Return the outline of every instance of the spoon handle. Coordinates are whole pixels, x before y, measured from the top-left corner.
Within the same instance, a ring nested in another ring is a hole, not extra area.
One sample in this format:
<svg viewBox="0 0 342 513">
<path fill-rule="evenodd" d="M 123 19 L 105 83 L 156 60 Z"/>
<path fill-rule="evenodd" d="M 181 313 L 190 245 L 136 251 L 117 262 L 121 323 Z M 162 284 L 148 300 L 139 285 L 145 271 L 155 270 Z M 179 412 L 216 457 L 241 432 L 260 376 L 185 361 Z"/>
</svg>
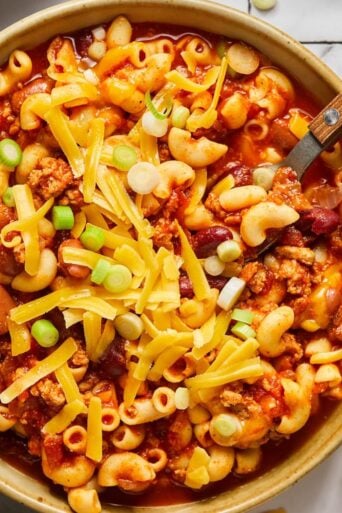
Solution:
<svg viewBox="0 0 342 513">
<path fill-rule="evenodd" d="M 313 120 L 308 127 L 318 141 L 325 147 L 336 138 L 335 134 L 339 132 L 342 127 L 342 93 L 339 93 Z"/>
</svg>

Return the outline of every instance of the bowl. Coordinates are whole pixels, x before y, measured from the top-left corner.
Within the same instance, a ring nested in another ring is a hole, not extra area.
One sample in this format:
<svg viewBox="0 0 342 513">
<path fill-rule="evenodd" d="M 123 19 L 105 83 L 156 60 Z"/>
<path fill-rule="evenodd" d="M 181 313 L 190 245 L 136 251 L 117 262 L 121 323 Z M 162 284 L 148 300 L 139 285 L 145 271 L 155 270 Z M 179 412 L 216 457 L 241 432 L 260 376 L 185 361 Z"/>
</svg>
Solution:
<svg viewBox="0 0 342 513">
<path fill-rule="evenodd" d="M 214 32 L 245 41 L 256 47 L 275 63 L 284 69 L 302 85 L 310 90 L 319 104 L 324 105 L 337 93 L 342 90 L 341 80 L 320 60 L 300 44 L 281 31 L 262 21 L 236 10 L 203 0 L 74 0 L 39 12 L 7 28 L 0 33 L 0 62 L 4 62 L 15 48 L 31 48 L 59 33 L 69 32 L 110 20 L 120 14 L 125 14 L 134 22 L 140 21 L 178 23 L 181 19 L 183 25 Z M 342 441 L 342 403 L 332 411 L 324 422 L 311 432 L 291 454 L 283 461 L 267 471 L 230 491 L 222 493 L 200 502 L 173 506 L 154 507 L 152 513 L 242 513 L 283 491 L 302 477 L 331 453 Z M 17 470 L 3 460 L 1 464 L 0 488 L 1 492 L 37 511 L 44 513 L 53 513 L 71 512 L 66 501 L 51 492 L 47 485 Z M 136 510 L 142 513 L 151 512 L 151 508 L 140 508 L 120 507 L 120 513 L 131 513 Z M 118 509 L 104 505 L 103 513 L 112 513 Z"/>
</svg>

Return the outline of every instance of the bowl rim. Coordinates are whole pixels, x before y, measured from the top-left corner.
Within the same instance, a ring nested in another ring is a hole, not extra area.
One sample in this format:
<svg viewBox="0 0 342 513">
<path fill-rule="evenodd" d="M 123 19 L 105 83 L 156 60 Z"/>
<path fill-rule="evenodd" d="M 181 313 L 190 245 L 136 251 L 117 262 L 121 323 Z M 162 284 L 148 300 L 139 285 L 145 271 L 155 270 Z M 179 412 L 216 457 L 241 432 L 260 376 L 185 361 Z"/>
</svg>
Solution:
<svg viewBox="0 0 342 513">
<path fill-rule="evenodd" d="M 224 5 L 211 0 L 68 0 L 68 1 L 54 5 L 36 12 L 14 23 L 0 31 L 0 47 L 9 46 L 8 55 L 15 47 L 15 39 L 25 31 L 29 32 L 45 23 L 57 19 L 61 16 L 76 16 L 76 12 L 82 15 L 82 11 L 90 11 L 96 8 L 127 6 L 131 8 L 135 6 L 158 7 L 162 4 L 169 7 L 182 9 L 183 8 L 201 10 L 211 15 L 229 17 L 232 21 L 236 21 L 261 34 L 266 34 L 270 42 L 276 42 L 287 49 L 289 53 L 296 53 L 298 57 L 307 62 L 331 89 L 337 93 L 342 91 L 342 80 L 329 67 L 307 48 L 286 33 L 267 22 L 256 17 L 229 6 Z M 294 484 L 326 458 L 342 443 L 342 425 L 336 429 L 315 454 L 307 454 L 306 466 L 304 470 L 298 468 L 290 475 L 271 490 L 265 490 L 256 497 L 252 497 L 239 506 L 227 509 L 221 508 L 215 513 L 241 513 L 270 499 Z M 57 509 L 52 505 L 45 503 L 42 498 L 23 490 L 19 490 L 7 480 L 0 477 L 0 492 L 25 505 L 42 513 L 59 513 L 70 509 Z M 190 513 L 190 507 L 196 505 L 201 506 L 201 501 L 192 503 L 172 506 L 167 506 L 168 511 L 176 513 Z M 166 507 L 120 508 L 121 511 L 136 511 L 147 512 L 152 510 L 156 513 L 166 511 Z M 213 501 L 216 497 L 212 497 L 209 502 Z M 83 26 L 89 26 L 88 22 Z M 209 513 L 214 512 L 211 508 Z"/>
</svg>

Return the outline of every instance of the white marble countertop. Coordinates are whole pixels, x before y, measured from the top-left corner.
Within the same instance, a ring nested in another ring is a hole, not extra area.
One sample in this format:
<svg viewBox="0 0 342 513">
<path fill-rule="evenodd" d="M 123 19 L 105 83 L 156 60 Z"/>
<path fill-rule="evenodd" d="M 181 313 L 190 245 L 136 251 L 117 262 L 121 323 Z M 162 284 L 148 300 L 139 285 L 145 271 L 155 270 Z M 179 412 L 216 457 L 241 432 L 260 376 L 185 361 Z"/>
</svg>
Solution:
<svg viewBox="0 0 342 513">
<path fill-rule="evenodd" d="M 250 0 L 217 0 L 218 2 L 241 10 L 263 19 L 281 29 L 302 42 L 311 50 L 324 60 L 338 75 L 342 77 L 342 0 L 278 0 L 277 5 L 271 11 L 260 11 L 254 8 Z M 267 503 L 248 513 L 261 513 L 275 508 L 282 507 L 286 509 L 287 513 L 342 513 L 342 447 L 317 468 L 290 489 Z M 0 30 L 15 21 L 41 9 L 55 4 L 62 3 L 63 0 L 0 0 Z M 28 513 L 32 511 L 0 495 L 0 513 Z"/>
</svg>

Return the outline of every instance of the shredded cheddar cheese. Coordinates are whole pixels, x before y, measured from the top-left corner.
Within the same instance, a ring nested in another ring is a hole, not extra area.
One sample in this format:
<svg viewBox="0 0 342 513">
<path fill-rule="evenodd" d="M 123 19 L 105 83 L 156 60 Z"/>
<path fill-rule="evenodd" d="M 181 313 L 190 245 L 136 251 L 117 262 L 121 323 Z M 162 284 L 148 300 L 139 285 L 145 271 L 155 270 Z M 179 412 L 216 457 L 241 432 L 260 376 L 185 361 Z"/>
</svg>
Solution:
<svg viewBox="0 0 342 513">
<path fill-rule="evenodd" d="M 45 434 L 49 434 L 51 435 L 63 432 L 75 419 L 79 414 L 88 412 L 83 402 L 75 398 L 75 400 L 65 405 L 60 412 L 59 412 L 53 417 L 43 426 L 42 431 Z"/>
<path fill-rule="evenodd" d="M 47 357 L 43 360 L 39 362 L 25 374 L 16 380 L 0 394 L 0 400 L 3 404 L 7 404 L 20 395 L 24 391 L 32 386 L 40 380 L 53 372 L 59 368 L 68 361 L 77 350 L 77 345 L 73 338 L 69 338 L 63 342 L 63 344 Z"/>
<path fill-rule="evenodd" d="M 88 412 L 87 433 L 87 437 L 86 456 L 94 461 L 99 462 L 102 458 L 102 412 L 101 399 L 98 397 L 91 397 L 89 404 Z"/>
<path fill-rule="evenodd" d="M 55 371 L 55 375 L 57 379 L 63 390 L 67 403 L 71 403 L 77 400 L 81 402 L 81 395 L 76 381 L 71 370 L 66 362 L 62 366 Z"/>
<path fill-rule="evenodd" d="M 59 107 L 53 107 L 45 114 L 45 118 L 53 134 L 68 160 L 75 178 L 82 176 L 84 173 L 85 168 L 84 159 L 80 150 L 71 132 L 68 122 L 68 120 Z"/>
</svg>

